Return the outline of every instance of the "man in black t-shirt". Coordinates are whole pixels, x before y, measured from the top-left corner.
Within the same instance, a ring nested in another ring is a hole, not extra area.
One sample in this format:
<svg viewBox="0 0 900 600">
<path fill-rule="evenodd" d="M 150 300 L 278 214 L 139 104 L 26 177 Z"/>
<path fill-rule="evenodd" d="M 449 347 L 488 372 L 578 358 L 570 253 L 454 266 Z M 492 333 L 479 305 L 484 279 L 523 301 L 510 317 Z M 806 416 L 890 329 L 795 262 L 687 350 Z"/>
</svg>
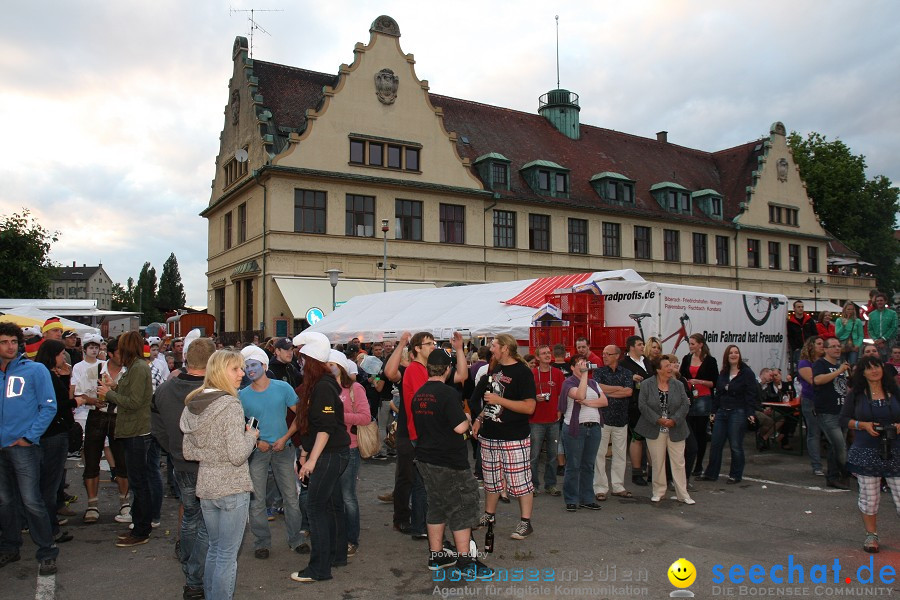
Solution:
<svg viewBox="0 0 900 600">
<path fill-rule="evenodd" d="M 827 486 L 839 489 L 849 489 L 846 474 L 846 446 L 845 442 L 846 426 L 841 426 L 840 415 L 848 388 L 848 372 L 850 368 L 848 362 L 840 363 L 841 351 L 841 342 L 835 337 L 830 337 L 824 340 L 825 356 L 817 360 L 813 365 L 814 401 L 816 416 L 819 426 L 829 442 L 827 482 Z"/>
<path fill-rule="evenodd" d="M 424 482 L 428 499 L 427 528 L 430 551 L 428 565 L 431 570 L 439 570 L 455 565 L 466 576 L 475 579 L 489 579 L 494 573 L 470 553 L 471 529 L 478 519 L 478 486 L 469 468 L 465 439 L 470 427 L 469 417 L 464 413 L 458 391 L 445 383 L 453 359 L 444 349 L 436 349 L 429 355 L 426 367 L 429 378 L 410 400 L 414 425 L 418 436 L 415 452 L 418 468 Z M 443 550 L 444 529 L 448 524 L 453 535 L 456 554 Z"/>
</svg>

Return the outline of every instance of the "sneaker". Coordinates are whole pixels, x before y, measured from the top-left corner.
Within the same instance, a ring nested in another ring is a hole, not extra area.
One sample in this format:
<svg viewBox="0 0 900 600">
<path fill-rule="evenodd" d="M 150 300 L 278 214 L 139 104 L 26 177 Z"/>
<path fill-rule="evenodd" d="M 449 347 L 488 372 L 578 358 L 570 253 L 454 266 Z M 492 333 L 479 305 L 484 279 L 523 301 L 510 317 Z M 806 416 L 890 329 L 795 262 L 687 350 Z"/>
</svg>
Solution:
<svg viewBox="0 0 900 600">
<path fill-rule="evenodd" d="M 389 493 L 382 494 L 378 496 L 377 497 L 378 500 L 383 503 L 389 504 L 393 503 L 393 492 L 387 492 Z"/>
<path fill-rule="evenodd" d="M 837 479 L 827 481 L 827 487 L 843 490 L 849 490 L 849 486 L 845 482 Z"/>
<path fill-rule="evenodd" d="M 358 545 L 356 544 L 348 543 L 348 547 L 347 554 L 348 558 L 356 555 L 358 549 Z"/>
<path fill-rule="evenodd" d="M 204 589 L 202 586 L 187 586 L 187 585 L 183 587 L 183 600 L 202 600 L 205 598 Z"/>
<path fill-rule="evenodd" d="M 277 514 L 275 508 L 267 508 L 266 511 L 267 516 L 267 520 L 271 522 L 275 520 Z"/>
<path fill-rule="evenodd" d="M 644 487 L 649 486 L 648 482 L 645 478 L 642 473 L 632 474 L 632 483 L 639 486 Z"/>
<path fill-rule="evenodd" d="M 156 528 L 160 527 L 161 522 L 157 520 L 155 521 L 151 521 L 151 526 L 152 528 Z M 134 524 L 132 523 L 130 524 L 129 525 L 129 529 L 132 530 L 134 529 Z"/>
<path fill-rule="evenodd" d="M 565 475 L 565 466 L 563 465 L 558 465 L 557 467 L 557 471 L 556 473 L 558 477 L 561 477 Z"/>
<path fill-rule="evenodd" d="M 463 580 L 467 581 L 480 580 L 490 580 L 493 576 L 494 570 L 484 565 L 480 560 L 468 558 L 465 563 L 461 562 L 457 564 L 457 569 L 460 573 Z"/>
<path fill-rule="evenodd" d="M 523 540 L 534 532 L 533 528 L 530 521 L 520 521 L 519 523 L 511 535 L 511 539 Z"/>
<path fill-rule="evenodd" d="M 260 559 L 269 559 L 269 549 L 265 548 L 257 548 L 254 553 L 255 558 Z"/>
<path fill-rule="evenodd" d="M 867 532 L 866 535 L 863 548 L 865 552 L 870 553 L 879 553 L 879 545 L 878 543 L 879 539 L 877 534 Z"/>
<path fill-rule="evenodd" d="M 579 506 L 586 509 L 598 511 L 601 510 L 601 506 L 595 502 L 590 502 L 592 503 L 581 503 Z"/>
<path fill-rule="evenodd" d="M 480 517 L 477 529 L 479 529 L 486 526 L 491 523 L 495 523 L 495 515 L 490 515 L 485 513 Z"/>
<path fill-rule="evenodd" d="M 418 532 L 416 533 L 412 533 L 410 534 L 412 539 L 417 540 L 427 540 L 429 535 L 425 532 Z"/>
<path fill-rule="evenodd" d="M 815 469 L 813 472 L 814 476 L 820 476 L 824 477 L 825 476 L 825 472 L 821 469 Z"/>
<path fill-rule="evenodd" d="M 76 495 L 65 494 L 64 501 L 67 506 L 72 503 L 76 502 L 78 500 L 78 496 Z"/>
<path fill-rule="evenodd" d="M 295 572 L 291 574 L 290 578 L 294 581 L 306 583 L 316 582 L 316 579 L 315 579 L 304 572 Z"/>
<path fill-rule="evenodd" d="M 149 537 L 140 538 L 132 536 L 127 537 L 118 539 L 115 545 L 118 547 L 131 547 L 148 543 Z"/>
<path fill-rule="evenodd" d="M 65 543 L 73 540 L 74 536 L 70 533 L 66 531 L 67 532 L 61 532 L 54 537 L 54 542 L 58 544 Z"/>
<path fill-rule="evenodd" d="M 692 492 L 696 491 L 696 487 L 691 483 L 689 481 L 686 486 L 686 489 L 691 492 Z"/>
<path fill-rule="evenodd" d="M 692 499 L 690 498 L 685 499 L 687 500 L 680 501 L 683 503 L 687 505 L 693 505 L 697 503 Z M 674 496 L 670 497 L 671 500 L 678 501 L 678 500 L 677 496 Z"/>
<path fill-rule="evenodd" d="M 127 503 L 121 505 L 119 513 L 114 518 L 115 522 L 126 523 L 132 523 L 131 509 L 131 505 Z"/>
<path fill-rule="evenodd" d="M 379 461 L 387 460 L 387 454 L 382 451 L 372 456 L 371 457 L 372 460 L 381 460 Z"/>
<path fill-rule="evenodd" d="M 0 555 L 0 568 L 1 568 L 9 564 L 20 560 L 20 554 L 16 553 L 5 553 Z"/>
<path fill-rule="evenodd" d="M 299 554 L 309 554 L 311 551 L 311 547 L 309 543 L 304 542 L 294 548 L 294 551 Z M 268 557 L 268 551 L 266 551 L 267 555 Z M 349 549 L 348 553 L 349 556 Z M 349 548 L 349 544 L 348 547 Z"/>
<path fill-rule="evenodd" d="M 540 495 L 540 491 L 538 487 L 536 486 L 533 491 L 533 496 L 537 496 Z"/>
<path fill-rule="evenodd" d="M 66 505 L 65 505 L 57 509 L 57 515 L 68 517 L 75 516 L 77 513 Z"/>
<path fill-rule="evenodd" d="M 58 519 L 57 522 L 58 525 L 61 526 L 67 525 L 69 521 L 68 518 L 61 518 L 63 519 Z"/>
<path fill-rule="evenodd" d="M 566 511 L 569 512 L 576 512 L 577 510 L 577 505 L 575 504 L 566 504 Z"/>
<path fill-rule="evenodd" d="M 457 564 L 457 555 L 451 552 L 444 550 L 436 552 L 430 552 L 430 557 L 428 563 L 428 568 L 432 571 L 438 571 L 447 568 L 452 567 Z"/>
<path fill-rule="evenodd" d="M 556 497 L 560 496 L 561 495 L 561 491 L 554 486 L 550 486 L 550 487 L 545 488 L 546 493 L 551 496 Z"/>
<path fill-rule="evenodd" d="M 55 558 L 49 558 L 40 561 L 39 568 L 39 575 L 44 576 L 48 576 L 57 574 L 57 566 Z"/>
<path fill-rule="evenodd" d="M 658 496 L 651 496 L 651 502 L 657 503 L 660 502 L 661 498 Z"/>
</svg>

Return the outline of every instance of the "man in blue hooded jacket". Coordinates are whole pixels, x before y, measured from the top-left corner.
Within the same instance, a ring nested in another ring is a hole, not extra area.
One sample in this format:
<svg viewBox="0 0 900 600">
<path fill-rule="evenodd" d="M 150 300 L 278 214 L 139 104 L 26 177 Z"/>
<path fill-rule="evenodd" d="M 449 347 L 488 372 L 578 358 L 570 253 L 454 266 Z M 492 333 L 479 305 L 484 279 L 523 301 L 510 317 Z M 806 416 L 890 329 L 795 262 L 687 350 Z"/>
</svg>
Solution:
<svg viewBox="0 0 900 600">
<path fill-rule="evenodd" d="M 44 365 L 30 361 L 18 350 L 24 339 L 22 330 L 14 323 L 0 321 L 0 568 L 20 559 L 19 550 L 22 544 L 19 496 L 24 507 L 28 529 L 37 548 L 36 558 L 40 562 L 40 575 L 55 575 L 58 549 L 52 537 L 50 519 L 40 493 L 40 470 L 42 450 L 39 444 L 41 437 L 56 414 L 56 399 L 49 372 Z"/>
</svg>

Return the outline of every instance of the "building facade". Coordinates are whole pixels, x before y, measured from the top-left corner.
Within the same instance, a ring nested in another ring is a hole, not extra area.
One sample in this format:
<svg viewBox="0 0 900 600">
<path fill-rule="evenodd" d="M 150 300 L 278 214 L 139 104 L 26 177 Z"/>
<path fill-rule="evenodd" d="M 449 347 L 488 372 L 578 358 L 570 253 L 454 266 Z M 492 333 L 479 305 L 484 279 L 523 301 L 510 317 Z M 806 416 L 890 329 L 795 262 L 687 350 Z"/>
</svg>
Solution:
<svg viewBox="0 0 900 600">
<path fill-rule="evenodd" d="M 93 299 L 97 301 L 96 307 L 101 310 L 111 310 L 112 290 L 112 281 L 101 265 L 88 267 L 84 264 L 80 268 L 74 260 L 71 267 L 58 267 L 55 275 L 51 282 L 49 298 L 54 299 Z"/>
<path fill-rule="evenodd" d="M 827 266 L 829 236 L 819 223 L 786 141 L 784 124 L 775 122 L 760 139 L 714 153 L 673 145 L 662 131 L 653 139 L 581 124 L 578 94 L 554 89 L 540 98 L 537 115 L 433 94 L 416 73 L 414 56 L 402 52 L 398 23 L 384 15 L 371 24 L 369 44 L 357 43 L 352 64 L 341 64 L 338 74 L 325 74 L 249 58 L 246 38 L 236 38 L 232 51 L 233 69 L 210 204 L 201 214 L 208 220 L 208 304 L 224 332 L 263 330 L 266 336 L 303 327 L 304 310 L 320 304 L 327 315 L 332 291 L 323 272 L 339 268 L 341 280 L 380 281 L 385 244 L 390 282 L 480 283 L 632 267 L 647 280 L 809 297 L 814 280 L 819 298 L 866 300 L 872 279 L 829 276 Z"/>
</svg>

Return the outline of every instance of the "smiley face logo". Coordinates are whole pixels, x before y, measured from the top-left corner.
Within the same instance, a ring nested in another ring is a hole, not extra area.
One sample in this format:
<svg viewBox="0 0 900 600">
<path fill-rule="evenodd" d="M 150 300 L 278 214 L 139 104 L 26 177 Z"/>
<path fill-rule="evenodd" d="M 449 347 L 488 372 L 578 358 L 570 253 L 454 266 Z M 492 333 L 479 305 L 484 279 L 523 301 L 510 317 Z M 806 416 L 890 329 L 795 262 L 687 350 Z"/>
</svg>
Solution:
<svg viewBox="0 0 900 600">
<path fill-rule="evenodd" d="M 669 568 L 667 573 L 670 583 L 677 588 L 686 588 L 691 586 L 695 581 L 697 572 L 693 564 L 689 561 L 683 558 L 678 558 Z"/>
</svg>

